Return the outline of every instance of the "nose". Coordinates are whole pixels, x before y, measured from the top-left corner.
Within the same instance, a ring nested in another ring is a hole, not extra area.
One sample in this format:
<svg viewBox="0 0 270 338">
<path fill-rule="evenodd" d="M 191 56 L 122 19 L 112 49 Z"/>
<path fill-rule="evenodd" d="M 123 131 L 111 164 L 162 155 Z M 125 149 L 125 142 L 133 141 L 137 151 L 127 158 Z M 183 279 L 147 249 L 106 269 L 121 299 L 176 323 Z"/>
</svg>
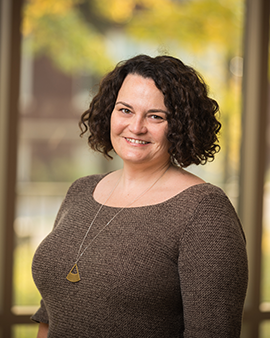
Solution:
<svg viewBox="0 0 270 338">
<path fill-rule="evenodd" d="M 129 129 L 132 133 L 137 134 L 142 134 L 146 133 L 147 129 L 146 125 L 145 124 L 145 119 L 143 117 L 134 115 L 131 120 L 129 125 Z"/>
</svg>

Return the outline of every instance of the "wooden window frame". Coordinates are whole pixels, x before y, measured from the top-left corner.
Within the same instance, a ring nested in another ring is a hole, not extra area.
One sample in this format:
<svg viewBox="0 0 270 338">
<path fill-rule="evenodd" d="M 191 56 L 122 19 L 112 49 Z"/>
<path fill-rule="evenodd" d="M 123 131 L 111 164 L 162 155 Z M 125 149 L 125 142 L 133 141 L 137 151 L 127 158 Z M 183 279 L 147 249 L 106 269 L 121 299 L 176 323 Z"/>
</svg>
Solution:
<svg viewBox="0 0 270 338">
<path fill-rule="evenodd" d="M 242 121 L 243 131 L 241 155 L 240 182 L 239 213 L 246 232 L 250 274 L 247 298 L 244 315 L 244 322 L 250 326 L 244 338 L 254 338 L 259 337 L 259 328 L 262 320 L 270 320 L 270 311 L 260 311 L 261 268 L 261 254 L 263 189 L 265 170 L 266 138 L 266 128 L 268 85 L 267 73 L 268 66 L 269 23 L 270 7 L 269 0 L 246 0 L 244 51 L 243 106 L 243 115 Z M 12 312 L 13 264 L 14 233 L 13 224 L 15 213 L 18 128 L 18 103 L 19 99 L 21 34 L 20 33 L 22 8 L 23 0 L 0 0 L 1 31 L 0 44 L 0 271 L 4 272 L 0 281 L 0 337 L 8 338 L 12 336 L 12 326 L 18 324 L 30 324 L 30 314 L 20 314 Z"/>
<path fill-rule="evenodd" d="M 259 332 L 262 321 L 266 320 L 270 320 L 270 311 L 264 311 L 260 308 L 261 302 L 261 280 L 262 252 L 261 248 L 262 240 L 263 202 L 265 173 L 267 122 L 269 85 L 268 74 L 269 29 L 270 4 L 269 0 L 246 0 L 246 7 L 245 25 L 244 42 L 244 60 L 243 93 L 242 132 L 242 142 L 240 176 L 239 215 L 244 227 L 247 239 L 247 246 L 249 262 L 249 284 L 245 306 L 244 321 L 248 328 L 245 333 L 245 338 L 254 338 L 259 337 Z"/>
</svg>

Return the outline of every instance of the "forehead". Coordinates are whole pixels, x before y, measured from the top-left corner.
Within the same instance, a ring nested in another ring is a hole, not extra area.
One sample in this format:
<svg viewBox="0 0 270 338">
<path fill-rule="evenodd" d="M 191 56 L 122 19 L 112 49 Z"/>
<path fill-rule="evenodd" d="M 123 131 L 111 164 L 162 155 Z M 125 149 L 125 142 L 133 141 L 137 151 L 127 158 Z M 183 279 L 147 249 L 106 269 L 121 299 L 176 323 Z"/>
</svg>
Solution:
<svg viewBox="0 0 270 338">
<path fill-rule="evenodd" d="M 125 78 L 120 89 L 120 90 L 126 87 L 132 86 L 135 85 L 147 86 L 152 87 L 158 90 L 153 79 L 144 77 L 138 74 L 134 74 L 130 73 Z"/>
<path fill-rule="evenodd" d="M 157 88 L 153 79 L 149 78 L 145 78 L 137 74 L 128 74 L 123 82 L 121 87 L 118 93 L 118 99 L 122 98 L 135 99 L 146 100 L 160 103 L 164 105 L 164 96 L 162 92 Z"/>
</svg>

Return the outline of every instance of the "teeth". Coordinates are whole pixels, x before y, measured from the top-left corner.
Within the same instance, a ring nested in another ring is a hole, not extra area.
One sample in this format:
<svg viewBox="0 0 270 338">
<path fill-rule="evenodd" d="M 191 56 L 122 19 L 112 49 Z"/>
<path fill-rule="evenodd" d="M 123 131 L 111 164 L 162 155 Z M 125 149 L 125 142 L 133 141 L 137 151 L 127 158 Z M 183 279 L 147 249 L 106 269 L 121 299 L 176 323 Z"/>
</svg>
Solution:
<svg viewBox="0 0 270 338">
<path fill-rule="evenodd" d="M 148 142 L 143 141 L 139 140 L 131 139 L 130 138 L 126 138 L 129 142 L 139 144 L 147 144 Z"/>
</svg>

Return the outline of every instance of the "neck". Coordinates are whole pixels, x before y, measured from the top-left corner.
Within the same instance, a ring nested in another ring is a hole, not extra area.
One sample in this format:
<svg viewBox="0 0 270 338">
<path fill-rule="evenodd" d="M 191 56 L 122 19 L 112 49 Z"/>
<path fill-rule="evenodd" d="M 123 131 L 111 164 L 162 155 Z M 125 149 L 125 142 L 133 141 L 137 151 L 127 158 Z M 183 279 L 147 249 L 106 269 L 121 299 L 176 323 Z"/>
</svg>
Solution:
<svg viewBox="0 0 270 338">
<path fill-rule="evenodd" d="M 131 189 L 133 185 L 134 186 L 136 187 L 141 186 L 146 186 L 148 185 L 166 172 L 170 166 L 170 162 L 166 162 L 154 167 L 152 166 L 146 166 L 144 167 L 124 165 L 121 174 L 120 185 L 125 189 Z"/>
</svg>

